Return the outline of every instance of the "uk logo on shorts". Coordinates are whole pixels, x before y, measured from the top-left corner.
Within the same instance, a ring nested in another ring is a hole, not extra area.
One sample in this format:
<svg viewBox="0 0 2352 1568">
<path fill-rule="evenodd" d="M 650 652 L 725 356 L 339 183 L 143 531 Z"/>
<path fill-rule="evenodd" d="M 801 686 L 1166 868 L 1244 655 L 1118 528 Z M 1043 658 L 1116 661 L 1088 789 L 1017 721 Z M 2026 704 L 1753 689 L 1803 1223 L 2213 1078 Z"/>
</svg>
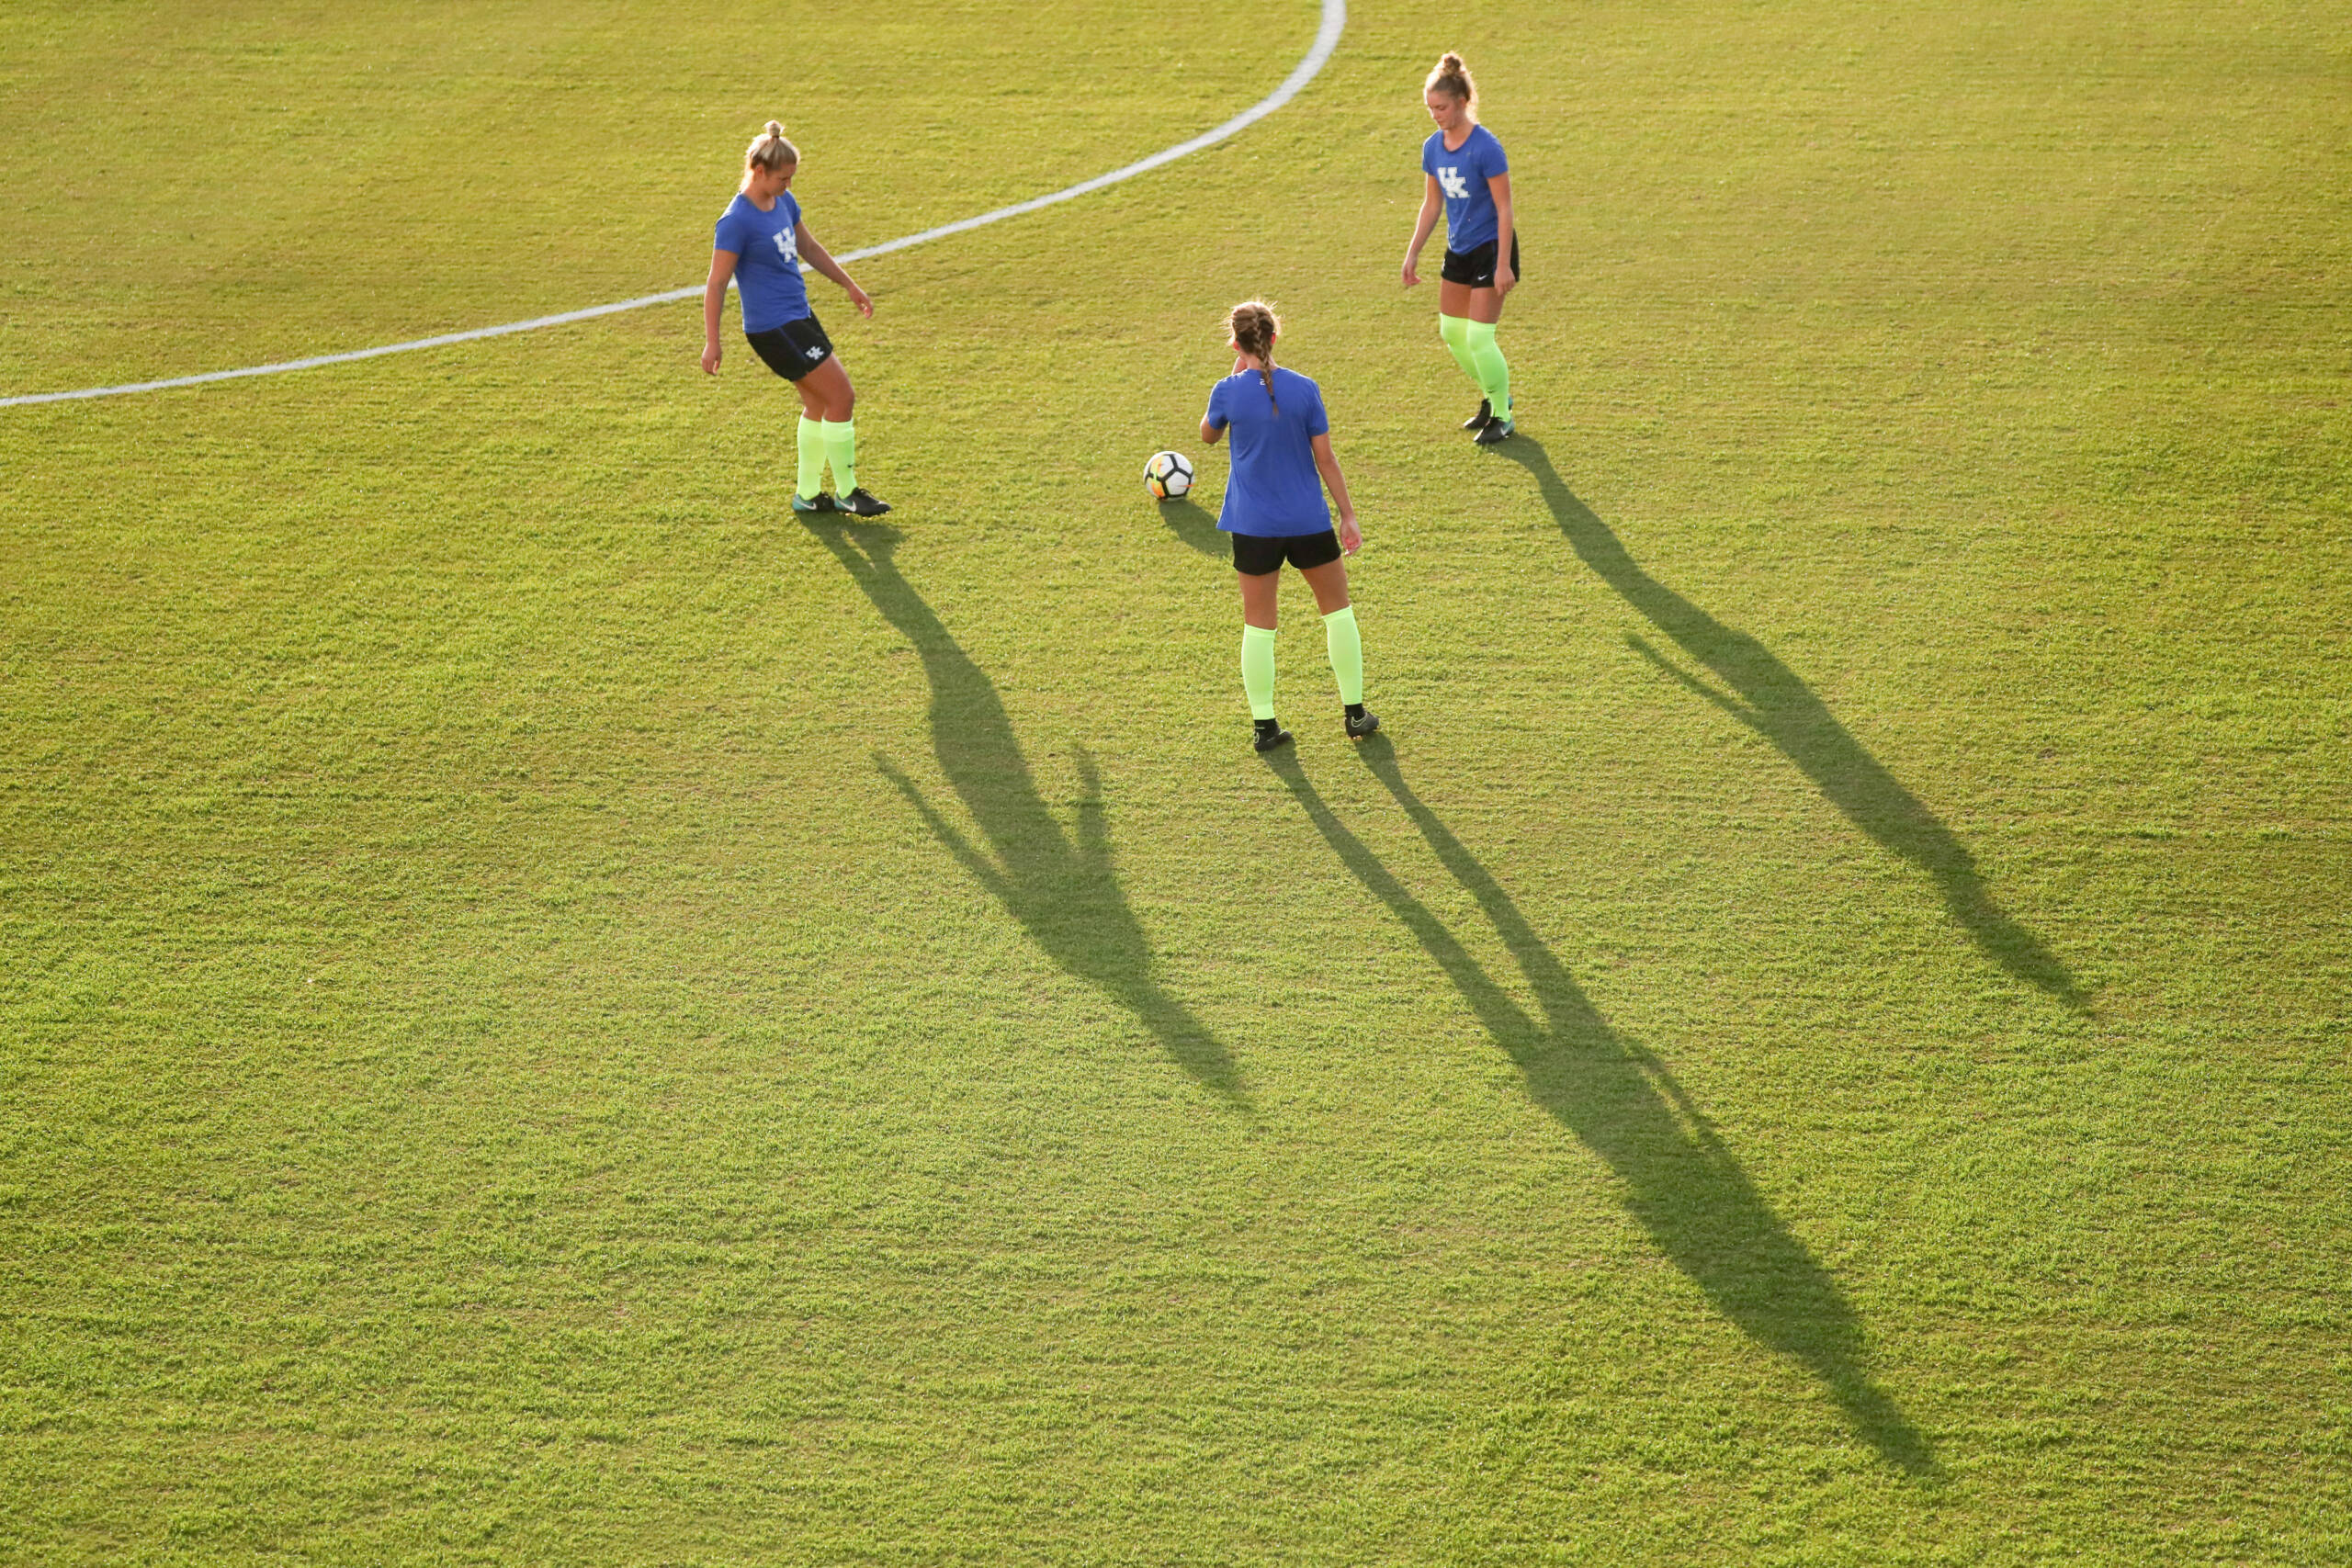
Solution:
<svg viewBox="0 0 2352 1568">
<path fill-rule="evenodd" d="M 812 362 L 820 360 L 824 357 L 825 350 L 820 346 L 809 346 L 804 351 L 807 358 Z"/>
<path fill-rule="evenodd" d="M 1471 194 L 1469 185 L 1463 177 L 1458 168 L 1451 166 L 1441 166 L 1436 173 L 1445 196 L 1449 198 L 1457 200 L 1468 197 Z"/>
</svg>

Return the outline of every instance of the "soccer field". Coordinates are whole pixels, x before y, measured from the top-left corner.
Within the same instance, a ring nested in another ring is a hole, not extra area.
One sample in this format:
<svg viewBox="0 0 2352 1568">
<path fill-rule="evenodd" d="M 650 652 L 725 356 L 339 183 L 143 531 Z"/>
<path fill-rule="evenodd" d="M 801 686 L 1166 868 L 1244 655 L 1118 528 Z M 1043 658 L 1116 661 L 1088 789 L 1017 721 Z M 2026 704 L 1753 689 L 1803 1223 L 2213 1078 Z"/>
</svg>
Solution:
<svg viewBox="0 0 2352 1568">
<path fill-rule="evenodd" d="M 1225 141 L 1076 199 L 853 265 L 876 317 L 810 284 L 859 393 L 860 479 L 897 507 L 882 525 L 805 525 L 791 513 L 794 399 L 727 326 L 722 376 L 701 376 L 699 299 L 350 365 L 0 412 L 0 1563 L 2279 1563 L 2352 1560 L 2352 17 L 2294 3 L 1411 6 L 1352 0 L 1334 53 L 1294 99 Z M 809 228 L 842 254 L 1065 187 L 1186 141 L 1273 93 L 1317 37 L 1317 0 L 1185 5 L 151 5 L 18 0 L 0 9 L 0 398 L 173 378 L 465 331 L 698 284 L 751 134 L 786 121 Z M 1309 595 L 1290 573 L 1278 659 L 1290 752 L 1254 756 L 1237 669 L 1240 610 L 1215 521 L 1227 456 L 1195 438 L 1234 300 L 1280 305 L 1283 363 L 1320 381 L 1368 543 L 1351 567 L 1380 738 L 1346 741 Z M 1477 400 L 1438 341 L 1436 285 L 1397 279 L 1419 194 L 1420 78 L 1443 48 L 1467 55 L 1510 161 L 1526 261 L 1504 318 L 1520 434 L 1483 450 L 1455 428 Z M 1155 507 L 1139 469 L 1162 446 L 1201 464 L 1193 499 Z"/>
</svg>

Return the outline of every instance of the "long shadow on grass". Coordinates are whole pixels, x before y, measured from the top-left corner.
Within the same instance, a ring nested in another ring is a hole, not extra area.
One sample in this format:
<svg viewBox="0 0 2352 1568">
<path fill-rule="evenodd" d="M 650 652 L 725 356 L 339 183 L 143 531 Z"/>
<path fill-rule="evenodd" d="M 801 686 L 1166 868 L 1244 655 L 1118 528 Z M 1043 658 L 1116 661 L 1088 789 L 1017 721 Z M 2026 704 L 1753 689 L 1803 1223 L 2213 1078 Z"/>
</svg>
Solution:
<svg viewBox="0 0 2352 1568">
<path fill-rule="evenodd" d="M 1376 737 L 1363 747 L 1362 758 L 1413 820 L 1443 865 L 1476 900 L 1528 981 L 1543 1017 L 1532 1017 L 1497 983 L 1449 929 L 1338 818 L 1288 750 L 1272 755 L 1273 768 L 1346 867 L 1398 918 L 1453 983 L 1493 1038 L 1516 1063 L 1533 1099 L 1610 1166 L 1627 1189 L 1627 1206 L 1671 1261 L 1741 1330 L 1766 1348 L 1794 1358 L 1823 1383 L 1860 1432 L 1888 1462 L 1918 1476 L 1937 1472 L 1928 1440 L 1870 1379 L 1860 1321 L 1832 1279 L 1773 1212 L 1662 1063 L 1607 1023 L 1496 880 L 1406 782 L 1392 748 Z"/>
<path fill-rule="evenodd" d="M 1221 558 L 1230 558 L 1230 547 L 1217 528 L 1216 518 L 1187 498 L 1159 502 L 1159 511 L 1163 525 L 1181 540 L 1199 553 Z"/>
<path fill-rule="evenodd" d="M 1567 489 L 1539 442 L 1522 435 L 1500 446 L 1498 452 L 1530 470 L 1558 525 L 1580 558 L 1673 642 L 1732 689 L 1728 694 L 1680 668 L 1639 637 L 1628 638 L 1635 649 L 1671 678 L 1764 737 L 1809 778 L 1828 800 L 1872 840 L 1931 876 L 1951 915 L 1982 951 L 2008 972 L 2075 1008 L 2085 1000 L 2068 968 L 2037 937 L 1997 906 L 1966 847 L 1856 739 L 1799 677 L 1757 639 L 1724 625 L 1655 579 L 1633 559 L 1612 530 Z"/>
<path fill-rule="evenodd" d="M 1048 808 L 1036 785 L 993 682 L 964 652 L 933 611 L 897 570 L 891 555 L 901 536 L 893 528 L 811 524 L 808 530 L 836 557 L 878 610 L 911 642 L 922 660 L 931 690 L 930 725 L 938 765 L 986 839 L 987 853 L 942 816 L 910 779 L 878 755 L 876 762 L 954 856 L 999 899 L 1052 960 L 1068 973 L 1099 985 L 1136 1016 L 1184 1071 L 1237 1104 L 1246 1105 L 1233 1063 L 1215 1036 L 1152 978 L 1148 942 L 1117 880 L 1102 813 L 1098 775 L 1091 756 L 1077 757 L 1082 790 L 1073 837 Z"/>
</svg>

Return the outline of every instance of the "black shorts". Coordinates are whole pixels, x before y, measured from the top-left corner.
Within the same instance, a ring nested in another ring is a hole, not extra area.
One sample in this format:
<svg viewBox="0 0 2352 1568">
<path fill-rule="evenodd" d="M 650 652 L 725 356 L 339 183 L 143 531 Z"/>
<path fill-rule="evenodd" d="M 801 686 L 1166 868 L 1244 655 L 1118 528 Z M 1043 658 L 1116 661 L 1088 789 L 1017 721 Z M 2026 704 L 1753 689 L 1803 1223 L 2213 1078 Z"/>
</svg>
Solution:
<svg viewBox="0 0 2352 1568">
<path fill-rule="evenodd" d="M 1275 537 L 1232 534 L 1233 558 L 1236 570 L 1246 575 L 1261 575 L 1278 571 L 1285 559 L 1303 571 L 1339 559 L 1342 552 L 1335 529 L 1328 528 L 1319 533 Z"/>
<path fill-rule="evenodd" d="M 817 317 L 811 314 L 773 329 L 744 334 L 751 346 L 776 374 L 796 383 L 833 354 L 833 346 Z"/>
<path fill-rule="evenodd" d="M 1491 240 L 1466 252 L 1446 251 L 1441 275 L 1444 281 L 1468 285 L 1476 289 L 1494 288 L 1498 245 Z M 1520 274 L 1519 235 L 1514 231 L 1510 265 L 1516 278 Z"/>
</svg>

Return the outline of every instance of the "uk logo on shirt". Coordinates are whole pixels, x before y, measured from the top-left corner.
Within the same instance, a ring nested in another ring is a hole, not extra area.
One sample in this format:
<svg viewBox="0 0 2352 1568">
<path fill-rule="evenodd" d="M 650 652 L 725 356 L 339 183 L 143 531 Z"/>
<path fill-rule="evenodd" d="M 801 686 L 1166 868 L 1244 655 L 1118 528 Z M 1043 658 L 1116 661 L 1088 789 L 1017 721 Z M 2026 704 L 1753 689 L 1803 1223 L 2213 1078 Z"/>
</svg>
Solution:
<svg viewBox="0 0 2352 1568">
<path fill-rule="evenodd" d="M 788 265 L 797 265 L 796 237 L 792 229 L 784 229 L 776 231 L 773 238 L 776 247 Z"/>
<path fill-rule="evenodd" d="M 1471 195 L 1469 185 L 1456 166 L 1441 166 L 1436 173 L 1445 196 L 1452 199 L 1464 199 Z"/>
</svg>

